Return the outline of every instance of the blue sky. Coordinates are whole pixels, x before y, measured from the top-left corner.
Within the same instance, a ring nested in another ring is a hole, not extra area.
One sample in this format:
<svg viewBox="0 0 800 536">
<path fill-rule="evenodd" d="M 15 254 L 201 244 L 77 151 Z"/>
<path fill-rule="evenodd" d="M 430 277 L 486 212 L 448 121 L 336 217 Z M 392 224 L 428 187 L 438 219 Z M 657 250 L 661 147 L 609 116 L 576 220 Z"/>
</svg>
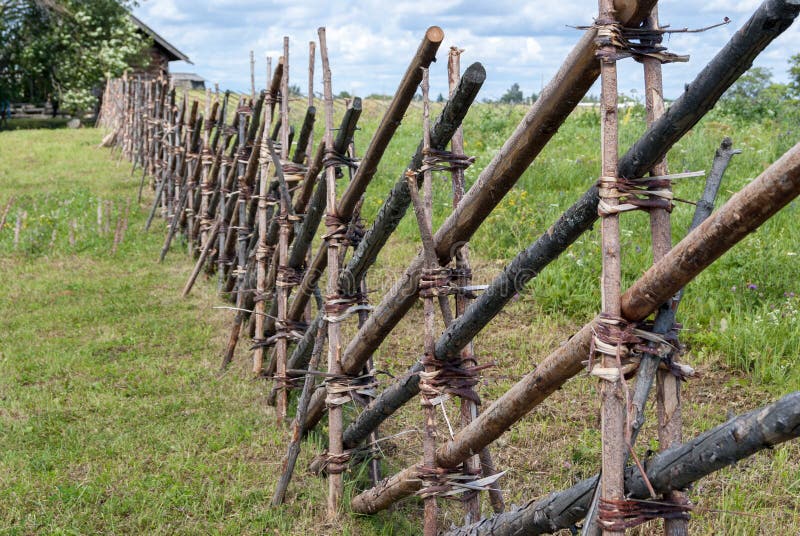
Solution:
<svg viewBox="0 0 800 536">
<path fill-rule="evenodd" d="M 590 24 L 598 6 L 594 0 L 551 0 L 471 2 L 458 0 L 441 0 L 429 3 L 376 0 L 337 1 L 267 0 L 142 0 L 134 13 L 192 59 L 194 66 L 179 62 L 171 64 L 172 72 L 194 72 L 225 89 L 249 91 L 249 50 L 256 52 L 258 87 L 265 87 L 265 56 L 281 56 L 283 35 L 290 38 L 290 83 L 300 85 L 304 93 L 307 86 L 308 42 L 317 38 L 317 27 L 326 26 L 334 92 L 347 91 L 359 97 L 374 93 L 392 94 L 428 26 L 436 24 L 444 30 L 445 39 L 431 73 L 431 94 L 446 93 L 446 53 L 453 44 L 463 49 L 462 68 L 475 61 L 483 62 L 488 77 L 480 98 L 497 98 L 516 81 L 526 96 L 537 91 L 550 79 L 582 33 L 567 26 Z M 660 22 L 673 28 L 696 28 L 718 23 L 728 16 L 731 24 L 699 34 L 674 34 L 666 42 L 672 52 L 692 55 L 689 63 L 665 65 L 665 96 L 675 98 L 761 3 L 757 0 L 707 0 L 700 2 L 661 0 Z M 755 65 L 772 69 L 775 80 L 786 81 L 787 59 L 800 51 L 800 22 L 796 22 L 757 59 Z M 629 59 L 620 66 L 619 91 L 641 94 L 641 66 Z M 321 91 L 321 65 L 317 54 L 315 91 Z"/>
</svg>

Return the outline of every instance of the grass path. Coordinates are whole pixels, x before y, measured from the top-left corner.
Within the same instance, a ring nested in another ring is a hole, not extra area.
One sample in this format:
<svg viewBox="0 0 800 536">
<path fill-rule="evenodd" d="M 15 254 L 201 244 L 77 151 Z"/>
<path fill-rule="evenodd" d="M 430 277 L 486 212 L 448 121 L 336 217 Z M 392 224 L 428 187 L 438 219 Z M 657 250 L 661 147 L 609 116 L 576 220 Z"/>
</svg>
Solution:
<svg viewBox="0 0 800 536">
<path fill-rule="evenodd" d="M 0 534 L 413 534 L 422 516 L 417 501 L 407 501 L 398 511 L 368 519 L 343 519 L 341 526 L 324 524 L 325 483 L 301 470 L 291 488 L 287 507 L 275 510 L 268 506 L 288 434 L 273 426 L 274 414 L 264 404 L 266 384 L 249 380 L 243 350 L 231 371 L 220 376 L 217 366 L 230 314 L 217 308 L 212 284 L 200 284 L 187 301 L 178 296 L 190 268 L 186 257 L 174 248 L 163 265 L 155 263 L 163 236 L 161 232 L 142 233 L 147 207 L 131 205 L 129 226 L 118 252 L 110 254 L 113 229 L 126 204 L 134 200 L 139 177 L 129 177 L 129 167 L 96 146 L 101 134 L 90 129 L 78 131 L 24 131 L 0 134 L 0 204 L 16 196 L 8 226 L 0 234 L 0 467 Z M 505 482 L 511 504 L 561 488 L 592 472 L 598 461 L 594 385 L 579 377 L 499 441 L 495 452 L 500 466 L 513 468 Z M 696 534 L 793 534 L 800 531 L 800 449 L 795 443 L 758 456 L 702 482 L 691 497 L 703 507 L 757 512 L 758 518 L 701 513 L 693 524 Z M 577 325 L 572 319 L 542 313 L 532 296 L 524 296 L 501 316 L 502 327 L 478 339 L 482 353 L 497 359 L 507 378 L 495 378 L 480 389 L 485 400 L 493 399 L 531 366 L 520 355 L 542 356 Z M 726 369 L 711 355 L 699 367 L 707 374 L 690 384 L 687 402 L 687 437 L 725 420 L 727 411 L 742 412 L 778 396 Z M 396 373 L 412 360 L 417 337 L 412 326 L 403 328 L 384 346 L 379 357 Z M 393 468 L 418 456 L 418 439 L 408 436 L 389 445 Z M 386 433 L 420 425 L 417 406 L 402 411 Z M 113 201 L 111 234 L 97 228 L 97 206 Z M 13 245 L 13 227 L 18 210 L 28 212 L 18 246 Z M 399 243 L 387 264 L 399 264 L 414 246 Z M 306 449 L 298 467 L 302 469 L 320 440 L 313 438 L 314 449 Z M 455 507 L 446 508 L 447 523 L 458 522 Z"/>
</svg>

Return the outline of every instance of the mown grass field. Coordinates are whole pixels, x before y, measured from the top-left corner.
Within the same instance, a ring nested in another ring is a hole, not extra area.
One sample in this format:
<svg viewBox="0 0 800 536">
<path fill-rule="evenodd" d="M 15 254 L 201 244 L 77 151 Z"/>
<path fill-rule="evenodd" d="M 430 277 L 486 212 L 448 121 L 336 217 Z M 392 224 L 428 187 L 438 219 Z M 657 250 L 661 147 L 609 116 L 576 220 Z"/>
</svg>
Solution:
<svg viewBox="0 0 800 536">
<path fill-rule="evenodd" d="M 159 224 L 148 234 L 142 231 L 151 193 L 137 206 L 138 173 L 131 178 L 129 165 L 98 145 L 101 131 L 34 130 L 0 133 L 0 209 L 11 195 L 15 197 L 0 243 L 0 534 L 414 534 L 421 526 L 421 502 L 410 498 L 395 511 L 370 518 L 343 517 L 337 524 L 325 520 L 326 483 L 307 473 L 304 466 L 323 444 L 322 436 L 313 436 L 301 459 L 284 508 L 268 507 L 290 433 L 274 425 L 274 412 L 264 404 L 269 385 L 249 379 L 246 344 L 241 344 L 234 366 L 223 375 L 217 369 L 232 312 L 218 309 L 214 282 L 201 282 L 188 300 L 178 297 L 192 264 L 177 241 L 163 266 L 156 262 L 164 234 Z M 701 373 L 685 385 L 685 438 L 725 421 L 727 415 L 759 407 L 800 386 L 800 235 L 795 231 L 800 209 L 797 200 L 691 284 L 680 310 L 688 352 L 684 358 Z M 542 273 L 476 341 L 478 356 L 498 362 L 479 389 L 483 400 L 493 400 L 593 315 L 598 305 L 599 233 L 594 229 Z M 477 283 L 488 282 L 517 251 L 531 242 L 598 177 L 598 117 L 591 111 L 577 113 L 569 120 L 471 242 Z M 497 466 L 510 471 L 502 482 L 509 504 L 520 504 L 593 474 L 599 462 L 598 399 L 594 381 L 582 376 L 571 381 L 493 445 Z M 800 448 L 797 441 L 758 455 L 699 482 L 690 495 L 699 508 L 691 525 L 694 534 L 797 534 L 800 530 Z M 735 158 L 723 184 L 723 201 L 798 140 L 796 124 L 784 117 L 747 125 L 713 113 L 670 153 L 671 171 L 707 170 L 721 137 L 728 134 L 745 153 Z M 465 124 L 466 151 L 478 160 L 466 175 L 471 182 L 515 127 L 525 108 L 478 105 Z M 415 106 L 397 134 L 365 199 L 364 217 L 370 222 L 390 185 L 400 176 L 420 135 L 420 112 Z M 408 433 L 384 444 L 386 475 L 419 457 L 421 413 L 415 402 L 389 422 L 382 434 Z M 368 280 L 375 301 L 418 248 L 414 218 L 408 216 Z M 380 368 L 399 374 L 420 355 L 420 312 L 417 307 L 375 356 Z M 646 215 L 630 214 L 623 219 L 625 286 L 647 267 L 650 256 Z M 367 102 L 355 145 L 363 151 L 386 103 Z M 622 151 L 643 131 L 641 113 L 634 109 L 622 118 Z M 449 212 L 449 184 L 437 179 L 435 225 Z M 674 213 L 676 241 L 684 234 L 693 207 L 679 204 Z M 678 197 L 694 200 L 703 187 L 695 178 L 676 185 Z M 128 207 L 129 221 L 122 243 L 111 253 L 114 229 Z M 651 418 L 639 442 L 639 455 L 657 447 Z M 110 232 L 97 223 L 97 207 L 112 202 Z M 364 471 L 357 467 L 347 484 L 348 497 L 365 483 Z M 445 506 L 443 526 L 460 522 L 457 505 Z M 16 247 L 13 230 L 17 213 L 27 212 Z M 649 535 L 657 526 L 653 523 L 637 531 Z M 299 117 L 303 110 L 298 101 L 292 112 Z"/>
</svg>

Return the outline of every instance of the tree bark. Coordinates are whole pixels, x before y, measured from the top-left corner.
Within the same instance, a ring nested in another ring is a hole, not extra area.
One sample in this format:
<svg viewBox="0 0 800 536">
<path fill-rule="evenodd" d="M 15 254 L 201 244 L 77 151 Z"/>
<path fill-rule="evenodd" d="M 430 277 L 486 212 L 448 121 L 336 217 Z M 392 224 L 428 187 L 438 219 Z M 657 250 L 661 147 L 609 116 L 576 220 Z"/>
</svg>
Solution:
<svg viewBox="0 0 800 536">
<path fill-rule="evenodd" d="M 701 478 L 759 452 L 800 436 L 800 392 L 794 392 L 765 407 L 734 418 L 698 436 L 685 444 L 674 446 L 645 462 L 647 478 L 658 493 L 668 493 L 674 490 L 683 490 Z M 571 527 L 583 518 L 591 500 L 592 491 L 599 477 L 595 475 L 564 491 L 556 492 L 514 510 L 469 526 L 448 531 L 445 536 L 507 536 L 548 534 Z M 625 494 L 632 499 L 648 499 L 650 494 L 640 472 L 634 465 L 625 470 Z"/>
<path fill-rule="evenodd" d="M 685 238 L 629 288 L 622 297 L 622 316 L 629 321 L 641 321 L 732 246 L 758 227 L 772 215 L 800 194 L 800 142 L 746 187 L 729 200 L 725 205 Z M 583 368 L 582 362 L 589 353 L 593 330 L 594 321 L 586 325 L 563 345 L 543 360 L 537 367 L 492 404 L 468 426 L 437 451 L 437 464 L 443 467 L 455 467 L 474 452 L 478 452 L 499 437 L 511 426 Z"/>
<path fill-rule="evenodd" d="M 593 84 L 599 73 L 599 65 L 594 56 L 594 30 L 589 30 L 583 37 L 570 54 L 555 77 L 547 86 L 513 133 L 482 172 L 457 209 L 445 221 L 434 236 L 439 263 L 443 265 L 449 261 L 455 247 L 467 241 L 512 187 Z M 365 324 L 345 350 L 343 364 L 345 371 L 358 371 L 411 307 L 416 295 L 418 278 L 423 262 L 421 256 L 417 256 L 398 281 L 386 295 Z M 641 0 L 639 10 L 646 8 L 644 14 L 649 13 L 655 0 Z M 630 22 L 638 23 L 645 17 L 637 13 Z"/>
<path fill-rule="evenodd" d="M 619 161 L 619 177 L 640 178 L 687 132 L 699 121 L 736 78 L 746 70 L 753 58 L 786 28 L 797 15 L 800 7 L 786 0 L 767 0 L 686 89 L 685 93 L 671 105 L 667 113 L 649 128 Z M 505 306 L 512 297 L 594 223 L 597 218 L 598 187 L 594 185 L 559 218 L 536 242 L 515 258 L 507 268 L 469 308 L 464 315 L 455 321 L 437 341 L 436 358 L 454 357 Z M 405 301 L 401 296 L 414 295 L 409 288 L 409 274 L 419 269 L 418 258 L 389 295 L 396 302 Z M 312 428 L 323 414 L 319 394 L 315 393 L 309 416 L 308 430 Z M 372 318 L 379 312 L 390 312 L 398 305 L 385 299 L 381 307 L 373 313 Z M 370 338 L 386 336 L 375 319 L 369 334 Z M 346 352 L 345 369 L 359 365 L 354 355 Z M 397 320 L 385 316 L 382 326 L 392 327 Z M 395 400 L 385 406 L 401 407 L 405 401 Z M 715 99 L 705 99 L 705 94 L 714 94 Z M 736 77 L 728 76 L 729 71 L 735 71 Z M 692 106 L 702 101 L 705 106 Z M 380 395 L 373 404 L 382 399 Z"/>
<path fill-rule="evenodd" d="M 411 102 L 421 80 L 421 67 L 427 68 L 435 59 L 435 55 L 444 36 L 440 27 L 432 26 L 428 30 L 401 81 L 389 107 L 386 111 L 363 156 L 356 172 L 343 194 L 335 210 L 342 221 L 348 221 L 351 217 L 356 204 L 377 171 L 377 167 L 389 142 L 400 124 Z M 307 273 L 309 281 L 304 281 L 291 307 L 291 318 L 299 319 L 315 285 L 310 283 L 315 275 L 310 269 Z M 313 262 L 317 278 L 326 267 L 325 256 L 318 253 Z"/>
</svg>

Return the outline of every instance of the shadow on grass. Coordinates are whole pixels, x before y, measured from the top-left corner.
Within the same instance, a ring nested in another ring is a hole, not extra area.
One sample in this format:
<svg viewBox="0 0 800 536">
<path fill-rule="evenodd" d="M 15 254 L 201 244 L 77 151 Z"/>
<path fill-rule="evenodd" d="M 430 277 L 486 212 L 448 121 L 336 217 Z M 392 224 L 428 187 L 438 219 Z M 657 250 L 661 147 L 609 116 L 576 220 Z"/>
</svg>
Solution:
<svg viewBox="0 0 800 536">
<path fill-rule="evenodd" d="M 41 129 L 55 129 L 66 128 L 67 124 L 72 118 L 56 117 L 58 118 L 12 118 L 0 125 L 0 131 L 24 130 Z M 93 126 L 93 120 L 85 120 L 81 120 L 82 127 L 88 127 Z"/>
</svg>

